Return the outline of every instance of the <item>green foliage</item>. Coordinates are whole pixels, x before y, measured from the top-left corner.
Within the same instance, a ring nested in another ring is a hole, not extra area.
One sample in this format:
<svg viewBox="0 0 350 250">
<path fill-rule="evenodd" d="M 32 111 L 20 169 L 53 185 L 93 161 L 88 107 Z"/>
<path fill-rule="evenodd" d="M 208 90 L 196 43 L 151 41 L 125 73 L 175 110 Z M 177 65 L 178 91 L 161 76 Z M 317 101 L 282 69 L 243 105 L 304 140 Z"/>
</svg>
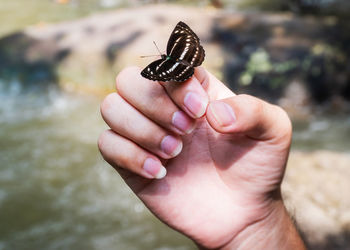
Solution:
<svg viewBox="0 0 350 250">
<path fill-rule="evenodd" d="M 287 1 L 275 0 L 242 0 L 244 1 L 239 1 L 239 6 L 242 8 L 250 8 L 264 10 L 272 10 L 276 11 L 278 10 L 282 10 L 286 9 L 286 5 L 285 2 Z"/>
<path fill-rule="evenodd" d="M 240 84 L 245 86 L 251 84 L 252 80 L 253 80 L 253 76 L 259 73 L 268 73 L 272 68 L 272 64 L 271 64 L 269 56 L 266 51 L 262 49 L 258 49 L 256 52 L 252 53 L 246 65 L 246 71 L 243 72 L 240 77 Z"/>
<path fill-rule="evenodd" d="M 288 60 L 284 62 L 272 63 L 269 55 L 266 50 L 260 48 L 251 54 L 249 59 L 246 65 L 246 71 L 242 72 L 239 78 L 239 83 L 244 86 L 250 85 L 252 82 L 255 76 L 263 74 L 271 74 L 270 87 L 275 88 L 280 86 L 283 82 L 283 74 L 297 67 L 299 62 L 296 60 Z M 272 75 L 278 75 L 274 78 Z"/>
</svg>

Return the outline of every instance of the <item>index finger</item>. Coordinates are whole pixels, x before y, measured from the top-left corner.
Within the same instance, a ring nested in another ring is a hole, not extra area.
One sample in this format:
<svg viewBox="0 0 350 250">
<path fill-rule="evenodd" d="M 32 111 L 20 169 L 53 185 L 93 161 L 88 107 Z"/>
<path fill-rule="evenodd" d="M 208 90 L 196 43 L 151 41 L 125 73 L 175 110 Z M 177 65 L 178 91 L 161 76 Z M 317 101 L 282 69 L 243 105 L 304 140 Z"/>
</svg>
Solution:
<svg viewBox="0 0 350 250">
<path fill-rule="evenodd" d="M 165 88 L 168 94 L 173 101 L 178 106 L 190 116 L 193 118 L 198 118 L 202 117 L 205 113 L 208 105 L 209 99 L 208 95 L 205 89 L 207 84 L 208 79 L 204 75 L 196 73 L 199 71 L 195 71 L 197 72 L 189 79 L 184 82 L 180 83 L 176 82 L 160 82 Z"/>
</svg>

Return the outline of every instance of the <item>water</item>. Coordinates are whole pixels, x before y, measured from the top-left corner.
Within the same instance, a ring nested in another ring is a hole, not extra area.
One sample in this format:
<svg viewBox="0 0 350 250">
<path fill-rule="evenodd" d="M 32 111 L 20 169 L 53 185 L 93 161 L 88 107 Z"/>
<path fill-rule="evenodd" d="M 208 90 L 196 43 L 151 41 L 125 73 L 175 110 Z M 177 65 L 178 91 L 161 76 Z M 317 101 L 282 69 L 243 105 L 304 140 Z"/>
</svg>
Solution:
<svg viewBox="0 0 350 250">
<path fill-rule="evenodd" d="M 337 115 L 315 116 L 308 122 L 294 122 L 293 126 L 294 126 L 292 149 L 297 150 L 307 151 L 318 150 L 328 150 L 340 152 L 350 152 L 350 117 L 345 114 L 343 115 Z"/>
<path fill-rule="evenodd" d="M 100 12 L 112 9 L 123 7 L 129 4 L 130 1 L 122 0 L 0 0 L 0 35 L 8 34 L 26 27 L 29 25 L 37 25 L 41 26 L 49 23 L 70 20 L 86 16 L 93 13 Z"/>
<path fill-rule="evenodd" d="M 154 218 L 126 186 L 116 172 L 104 162 L 97 149 L 96 142 L 99 133 L 106 128 L 99 114 L 99 98 L 62 93 L 53 86 L 41 91 L 26 89 L 14 82 L 10 85 L 0 84 L 0 229 L 0 249 L 194 249 L 193 243 L 179 234 L 171 230 Z"/>
<path fill-rule="evenodd" d="M 15 81 L 8 83 L 0 83 L 0 249 L 151 249 L 192 249 L 196 248 L 189 240 L 160 223 L 129 190 L 115 171 L 101 158 L 96 145 L 97 137 L 106 127 L 99 114 L 100 98 L 75 94 L 62 93 L 53 85 L 46 87 L 24 87 Z M 318 117 L 313 122 L 296 124 L 293 145 L 293 149 L 308 150 L 321 149 L 343 151 L 348 151 L 350 147 L 350 119 L 346 117 Z"/>
</svg>

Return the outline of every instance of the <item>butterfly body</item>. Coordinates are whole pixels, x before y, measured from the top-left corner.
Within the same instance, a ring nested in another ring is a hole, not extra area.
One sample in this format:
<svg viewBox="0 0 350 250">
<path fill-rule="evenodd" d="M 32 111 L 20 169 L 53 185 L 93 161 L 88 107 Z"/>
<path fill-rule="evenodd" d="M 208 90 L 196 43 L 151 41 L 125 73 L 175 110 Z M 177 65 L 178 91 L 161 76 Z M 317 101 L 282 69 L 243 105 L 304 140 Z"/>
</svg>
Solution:
<svg viewBox="0 0 350 250">
<path fill-rule="evenodd" d="M 167 46 L 167 53 L 162 55 L 161 54 L 161 59 L 155 61 L 148 65 L 141 73 L 142 76 L 148 79 L 156 81 L 168 81 L 183 82 L 190 78 L 194 73 L 194 68 L 202 64 L 205 54 L 204 50 L 200 43 L 198 36 L 183 22 L 178 22 L 169 39 Z"/>
</svg>

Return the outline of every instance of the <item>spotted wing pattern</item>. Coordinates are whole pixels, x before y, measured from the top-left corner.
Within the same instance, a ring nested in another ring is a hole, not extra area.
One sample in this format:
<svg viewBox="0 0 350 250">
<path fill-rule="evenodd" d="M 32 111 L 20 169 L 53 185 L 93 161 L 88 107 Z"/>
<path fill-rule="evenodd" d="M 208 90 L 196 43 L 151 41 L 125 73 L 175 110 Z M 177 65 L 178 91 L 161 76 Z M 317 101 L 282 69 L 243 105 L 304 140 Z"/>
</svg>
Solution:
<svg viewBox="0 0 350 250">
<path fill-rule="evenodd" d="M 153 62 L 144 69 L 141 73 L 142 76 L 148 79 L 156 81 L 173 81 L 182 82 L 188 79 L 192 76 L 194 72 L 194 68 L 192 66 L 188 65 L 181 64 L 180 62 L 175 62 L 175 64 L 172 60 L 168 59 L 160 59 Z"/>
<path fill-rule="evenodd" d="M 200 45 L 200 41 L 197 35 L 183 22 L 179 22 L 176 26 L 169 39 L 167 46 L 167 54 L 172 58 L 174 58 L 188 62 L 192 67 L 200 66 L 204 60 L 205 54 L 203 47 Z"/>
<path fill-rule="evenodd" d="M 183 82 L 190 78 L 194 73 L 194 67 L 201 65 L 205 56 L 204 50 L 200 43 L 198 36 L 183 22 L 178 22 L 169 39 L 167 46 L 167 55 L 162 56 L 162 58 L 153 62 L 144 69 L 141 73 L 142 76 L 148 79 L 158 81 L 170 81 Z"/>
</svg>

